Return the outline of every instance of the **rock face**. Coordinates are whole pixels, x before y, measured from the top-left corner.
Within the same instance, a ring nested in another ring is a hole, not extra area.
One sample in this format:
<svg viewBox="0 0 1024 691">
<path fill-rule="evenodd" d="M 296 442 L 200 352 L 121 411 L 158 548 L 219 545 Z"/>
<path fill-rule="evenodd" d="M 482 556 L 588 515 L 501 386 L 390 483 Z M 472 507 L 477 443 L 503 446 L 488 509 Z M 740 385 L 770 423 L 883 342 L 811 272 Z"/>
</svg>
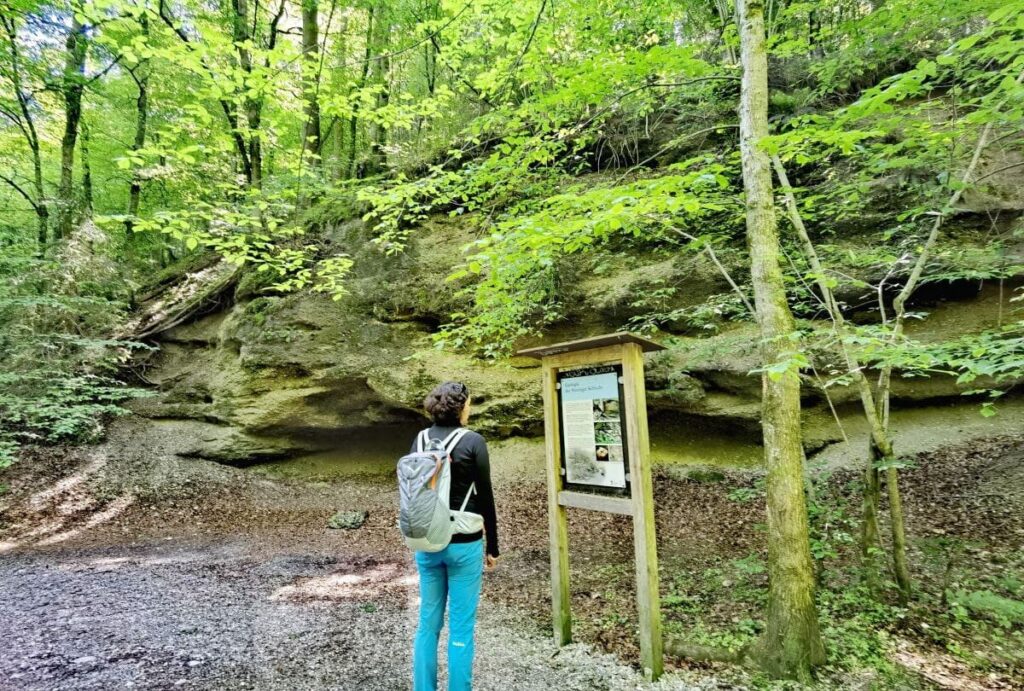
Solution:
<svg viewBox="0 0 1024 691">
<path fill-rule="evenodd" d="M 328 447 L 340 436 L 375 425 L 422 425 L 421 401 L 430 388 L 447 379 L 460 379 L 470 387 L 478 429 L 501 436 L 539 432 L 540 406 L 538 377 L 530 362 L 489 364 L 470 356 L 442 352 L 432 347 L 430 336 L 451 295 L 443 280 L 457 259 L 458 239 L 440 233 L 415 244 L 409 253 L 392 259 L 378 255 L 359 258 L 360 271 L 352 279 L 352 295 L 340 301 L 309 293 L 281 296 L 263 292 L 251 277 L 242 277 L 232 295 L 211 312 L 159 334 L 160 350 L 146 364 L 146 377 L 159 388 L 159 396 L 135 402 L 134 412 L 146 417 L 180 421 L 183 438 L 189 439 L 181 453 L 234 464 L 246 464 Z M 342 246 L 365 246 L 360 224 L 350 224 L 327 237 Z"/>
<path fill-rule="evenodd" d="M 145 376 L 156 386 L 159 395 L 133 403 L 136 413 L 175 426 L 182 441 L 180 454 L 243 466 L 331 447 L 341 437 L 371 427 L 414 428 L 425 423 L 420 401 L 434 385 L 449 378 L 464 381 L 471 390 L 475 428 L 495 438 L 542 435 L 542 412 L 538 363 L 520 358 L 494 363 L 433 348 L 430 335 L 460 305 L 454 288 L 444 280 L 460 258 L 460 248 L 474 238 L 464 223 L 432 220 L 412 237 L 407 252 L 388 257 L 370 242 L 365 226 L 356 220 L 318 231 L 326 250 L 348 252 L 356 261 L 349 295 L 337 302 L 316 293 L 281 295 L 265 290 L 262 273 L 245 273 L 228 283 L 225 272 L 202 267 L 219 293 L 205 296 L 194 272 L 166 289 L 189 283 L 189 318 L 162 330 L 148 322 L 161 347 L 144 365 Z M 652 420 L 664 416 L 758 437 L 760 380 L 750 372 L 757 366 L 757 331 L 751 323 L 725 325 L 713 337 L 691 338 L 681 324 L 669 350 L 650 357 L 647 372 L 648 404 Z M 564 321 L 549 331 L 548 343 L 621 330 L 631 318 L 651 307 L 644 299 L 658 286 L 683 285 L 675 304 L 697 304 L 729 289 L 704 259 L 662 256 L 632 256 L 629 265 L 606 271 L 575 271 L 580 278 L 566 288 L 575 306 Z M 896 381 L 896 404 L 914 404 L 959 396 L 961 389 L 949 377 Z M 992 295 L 983 291 L 965 301 L 936 307 L 936 328 L 942 333 L 966 319 L 977 327 L 978 315 L 991 314 Z M 811 422 L 832 417 L 818 382 L 810 378 L 805 389 L 805 414 Z M 829 390 L 833 405 L 855 404 L 856 392 L 839 386 Z M 159 290 L 152 299 L 161 311 L 177 314 Z M 826 434 L 816 436 L 815 447 L 835 440 Z M 926 321 L 915 336 L 928 338 Z"/>
</svg>

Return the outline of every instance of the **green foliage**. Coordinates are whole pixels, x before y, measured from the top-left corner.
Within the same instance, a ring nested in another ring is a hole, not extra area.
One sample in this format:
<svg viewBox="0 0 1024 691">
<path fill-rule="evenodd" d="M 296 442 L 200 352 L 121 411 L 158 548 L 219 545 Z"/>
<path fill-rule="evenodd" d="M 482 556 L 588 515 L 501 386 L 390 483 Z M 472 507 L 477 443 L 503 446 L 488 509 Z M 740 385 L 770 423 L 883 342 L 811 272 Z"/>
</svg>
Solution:
<svg viewBox="0 0 1024 691">
<path fill-rule="evenodd" d="M 77 288 L 73 293 L 60 288 L 61 273 L 71 268 L 65 263 L 16 258 L 3 267 L 13 271 L 8 281 L 0 283 L 0 401 L 0 464 L 12 463 L 21 444 L 28 442 L 90 441 L 100 435 L 104 418 L 126 412 L 118 403 L 147 393 L 143 390 L 125 385 L 118 377 L 119 366 L 135 351 L 149 346 L 106 336 L 124 313 L 116 280 L 87 267 L 75 273 Z"/>
<path fill-rule="evenodd" d="M 672 285 L 642 292 L 631 304 L 632 307 L 645 309 L 645 313 L 629 319 L 628 324 L 631 331 L 642 333 L 651 333 L 658 329 L 668 329 L 677 330 L 682 325 L 695 332 L 715 333 L 724 325 L 749 317 L 746 307 L 735 293 L 714 294 L 705 299 L 702 303 L 692 306 L 672 307 L 673 302 L 679 297 L 680 289 Z"/>
<path fill-rule="evenodd" d="M 906 610 L 879 601 L 868 589 L 860 585 L 847 585 L 840 590 L 822 590 L 819 595 L 819 610 L 823 620 L 822 632 L 830 647 L 830 667 L 842 669 L 873 668 L 892 674 L 894 668 L 890 658 L 890 649 L 893 642 L 889 629 L 906 617 Z"/>
<path fill-rule="evenodd" d="M 1004 629 L 1010 629 L 1016 625 L 1024 625 L 1024 601 L 1008 598 L 988 590 L 970 591 L 959 590 L 950 595 L 951 612 L 959 619 L 967 618 L 967 612 L 989 618 Z"/>
<path fill-rule="evenodd" d="M 827 579 L 830 569 L 830 565 L 855 543 L 854 536 L 858 529 L 854 512 L 851 512 L 845 498 L 830 498 L 823 501 L 815 499 L 808 502 L 808 515 L 811 529 L 810 544 L 812 556 L 815 562 L 818 581 L 823 582 Z M 824 485 L 828 475 L 815 478 L 816 484 Z"/>
<path fill-rule="evenodd" d="M 691 244 L 689 227 L 715 216 L 735 211 L 735 200 L 729 193 L 731 167 L 702 158 L 691 160 L 672 166 L 673 174 L 610 186 L 574 186 L 562 193 L 548 197 L 533 213 L 516 215 L 497 222 L 489 236 L 474 243 L 465 265 L 449 279 L 479 278 L 462 292 L 473 298 L 474 312 L 462 315 L 440 335 L 440 342 L 457 347 L 470 345 L 482 348 L 489 356 L 508 351 L 510 339 L 531 333 L 560 316 L 558 281 L 562 260 L 573 255 L 589 253 L 623 239 L 638 242 L 653 242 L 684 246 Z"/>
<path fill-rule="evenodd" d="M 974 396 L 982 395 L 988 399 L 982 402 L 981 414 L 988 416 L 996 414 L 995 403 L 1005 390 L 1024 377 L 1024 321 L 1017 321 L 997 329 L 985 330 L 979 333 L 961 335 L 946 341 L 928 342 L 905 338 L 893 343 L 876 329 L 864 328 L 849 340 L 862 351 L 864 360 L 876 366 L 889 364 L 907 376 L 921 376 L 940 375 L 955 377 L 958 383 L 969 387 L 962 393 Z"/>
</svg>

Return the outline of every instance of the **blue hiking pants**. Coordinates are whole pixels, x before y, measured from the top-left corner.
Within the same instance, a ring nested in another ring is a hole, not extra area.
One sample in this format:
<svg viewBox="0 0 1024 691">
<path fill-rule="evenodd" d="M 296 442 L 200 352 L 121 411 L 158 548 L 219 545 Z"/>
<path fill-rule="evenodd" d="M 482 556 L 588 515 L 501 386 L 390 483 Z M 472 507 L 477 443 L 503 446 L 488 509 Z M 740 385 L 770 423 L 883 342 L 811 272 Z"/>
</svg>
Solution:
<svg viewBox="0 0 1024 691">
<path fill-rule="evenodd" d="M 471 543 L 452 544 L 437 553 L 417 552 L 416 559 L 419 575 L 421 600 L 419 623 L 415 638 L 413 660 L 413 691 L 437 691 L 437 652 L 439 635 L 443 625 L 446 603 L 449 611 L 449 641 L 448 645 L 449 691 L 470 691 L 472 687 L 472 670 L 474 651 L 474 629 L 482 579 L 484 549 L 482 539 Z"/>
</svg>

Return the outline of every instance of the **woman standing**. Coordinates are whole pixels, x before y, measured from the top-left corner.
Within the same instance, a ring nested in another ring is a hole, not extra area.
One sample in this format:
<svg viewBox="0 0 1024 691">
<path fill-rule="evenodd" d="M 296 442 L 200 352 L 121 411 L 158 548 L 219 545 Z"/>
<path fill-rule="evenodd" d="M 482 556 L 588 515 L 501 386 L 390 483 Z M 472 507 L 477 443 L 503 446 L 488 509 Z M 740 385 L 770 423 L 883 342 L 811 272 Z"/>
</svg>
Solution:
<svg viewBox="0 0 1024 691">
<path fill-rule="evenodd" d="M 466 500 L 465 510 L 483 517 L 484 530 L 471 533 L 455 533 L 447 547 L 439 552 L 417 552 L 415 557 L 419 574 L 421 599 L 419 623 L 415 639 L 413 659 L 413 691 L 437 691 L 437 648 L 446 606 L 449 611 L 449 691 L 469 691 L 472 687 L 473 637 L 484 566 L 489 570 L 496 565 L 499 555 L 496 517 L 486 442 L 479 433 L 468 431 L 451 452 L 450 508 L 457 511 Z M 470 413 L 469 390 L 461 382 L 447 382 L 438 386 L 426 397 L 424 405 L 434 424 L 427 432 L 428 438 L 441 440 L 468 423 Z M 415 440 L 411 451 L 416 451 Z"/>
</svg>

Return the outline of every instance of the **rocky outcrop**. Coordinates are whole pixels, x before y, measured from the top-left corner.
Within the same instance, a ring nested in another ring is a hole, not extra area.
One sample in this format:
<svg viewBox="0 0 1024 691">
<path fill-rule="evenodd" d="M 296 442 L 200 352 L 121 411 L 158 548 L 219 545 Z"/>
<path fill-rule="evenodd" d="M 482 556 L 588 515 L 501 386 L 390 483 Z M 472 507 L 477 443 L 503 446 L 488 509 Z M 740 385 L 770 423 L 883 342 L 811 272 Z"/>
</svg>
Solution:
<svg viewBox="0 0 1024 691">
<path fill-rule="evenodd" d="M 262 291 L 249 276 L 239 281 L 232 299 L 222 307 L 159 333 L 159 350 L 144 363 L 144 376 L 157 388 L 157 396 L 134 402 L 134 412 L 153 419 L 178 421 L 191 441 L 183 453 L 234 464 L 245 464 L 328 447 L 340 436 L 372 426 L 421 423 L 421 399 L 432 386 L 446 379 L 461 379 L 471 388 L 478 428 L 495 435 L 537 434 L 541 415 L 537 377 L 532 362 L 488 363 L 468 355 L 443 352 L 431 346 L 432 314 L 442 309 L 450 291 L 442 280 L 454 262 L 452 246 L 430 247 L 433 237 L 393 260 L 383 256 L 366 258 L 352 282 L 352 295 L 340 301 L 309 293 L 280 296 Z M 334 242 L 357 244 L 359 227 L 351 225 L 333 232 Z M 201 293 L 192 277 L 181 282 L 193 285 L 190 296 Z M 433 261 L 448 253 L 446 265 Z M 212 280 L 222 281 L 220 274 L 211 274 Z"/>
<path fill-rule="evenodd" d="M 413 235 L 405 252 L 389 256 L 371 241 L 365 225 L 357 220 L 320 228 L 317 236 L 327 252 L 347 251 L 356 260 L 348 296 L 338 302 L 314 293 L 280 295 L 266 289 L 265 274 L 236 272 L 216 263 L 196 262 L 189 274 L 151 289 L 138 322 L 160 347 L 140 368 L 158 395 L 134 402 L 136 413 L 175 427 L 183 441 L 179 454 L 243 465 L 332 447 L 342 437 L 367 428 L 412 428 L 425 420 L 419 408 L 424 394 L 446 378 L 464 380 L 472 391 L 475 427 L 495 438 L 541 435 L 543 429 L 538 363 L 522 358 L 493 362 L 434 348 L 431 336 L 450 313 L 461 307 L 456 289 L 444 280 L 459 260 L 460 248 L 475 238 L 465 220 L 434 219 Z M 759 437 L 760 377 L 751 374 L 758 364 L 755 325 L 720 323 L 714 335 L 695 337 L 692 325 L 678 324 L 659 335 L 671 348 L 648 359 L 648 403 L 652 419 L 669 416 L 755 438 Z M 565 320 L 549 329 L 548 343 L 623 329 L 629 319 L 652 309 L 652 295 L 670 307 L 697 305 L 729 288 L 705 258 L 653 255 L 632 255 L 629 262 L 575 266 L 565 288 L 571 308 Z M 943 336 L 953 323 L 969 331 L 993 314 L 991 292 L 975 291 L 960 302 L 932 306 L 938 318 L 909 327 L 916 337 L 928 338 L 929 323 Z M 948 377 L 895 381 L 896 404 L 914 405 L 959 397 L 964 390 Z M 819 379 L 807 377 L 805 413 L 810 421 L 832 419 Z M 833 406 L 856 405 L 856 393 L 847 386 L 828 388 Z M 834 442 L 837 433 L 815 432 L 813 447 Z"/>
</svg>

